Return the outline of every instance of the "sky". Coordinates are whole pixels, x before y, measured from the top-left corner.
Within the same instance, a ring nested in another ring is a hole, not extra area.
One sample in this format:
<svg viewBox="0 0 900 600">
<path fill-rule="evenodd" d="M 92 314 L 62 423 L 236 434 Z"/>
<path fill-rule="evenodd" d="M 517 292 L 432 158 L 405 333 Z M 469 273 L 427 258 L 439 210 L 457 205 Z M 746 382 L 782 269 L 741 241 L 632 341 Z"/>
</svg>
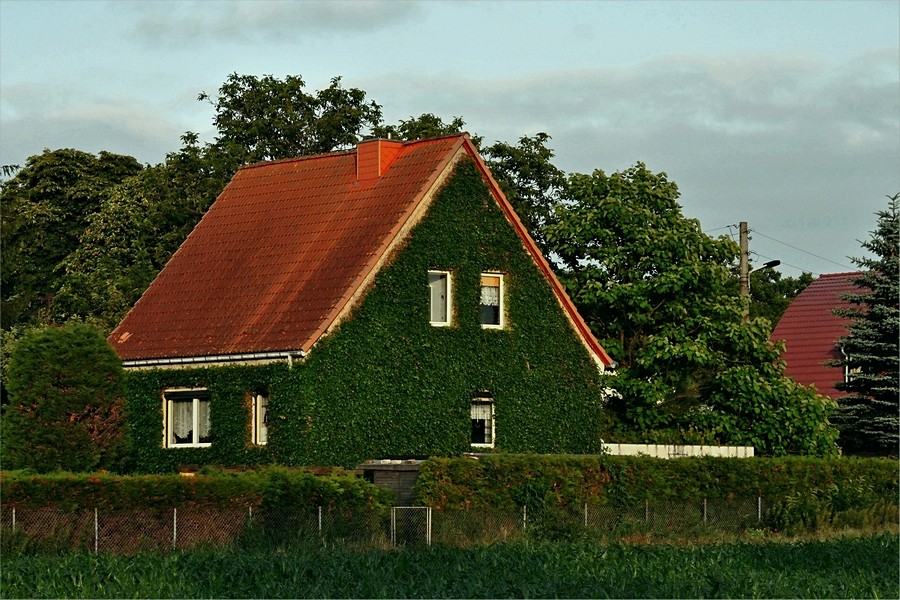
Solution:
<svg viewBox="0 0 900 600">
<path fill-rule="evenodd" d="M 192 130 L 208 141 L 215 136 L 212 105 L 196 100 L 201 92 L 215 93 L 230 73 L 302 77 L 311 93 L 340 75 L 343 86 L 359 88 L 382 107 L 386 124 L 431 112 L 448 121 L 457 115 L 488 144 L 543 132 L 550 134 L 556 165 L 568 173 L 616 172 L 640 162 L 678 183 L 684 215 L 698 220 L 706 233 L 736 237 L 740 220 L 749 223 L 751 259 L 756 265 L 779 258 L 784 276 L 855 271 L 851 257 L 867 256 L 859 241 L 869 239 L 889 196 L 900 192 L 900 1 L 648 1 L 324 1 L 71 1 L 0 0 L 0 165 L 20 164 L 45 149 L 72 148 L 95 153 L 103 150 L 131 155 L 152 165 L 180 147 L 180 135 Z"/>
</svg>

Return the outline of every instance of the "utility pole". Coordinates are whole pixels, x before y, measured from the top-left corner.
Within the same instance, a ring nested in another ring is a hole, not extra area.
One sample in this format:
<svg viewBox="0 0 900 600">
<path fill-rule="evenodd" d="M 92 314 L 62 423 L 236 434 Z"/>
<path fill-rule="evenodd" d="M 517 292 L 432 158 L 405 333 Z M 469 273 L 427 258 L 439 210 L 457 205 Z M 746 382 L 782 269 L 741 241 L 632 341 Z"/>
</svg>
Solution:
<svg viewBox="0 0 900 600">
<path fill-rule="evenodd" d="M 765 263 L 761 266 L 751 271 L 749 267 L 749 231 L 747 222 L 739 222 L 739 229 L 740 253 L 740 296 L 743 304 L 742 313 L 742 323 L 747 323 L 749 319 L 750 293 L 750 274 L 763 269 L 772 268 L 780 265 L 780 260 L 771 260 Z"/>
<path fill-rule="evenodd" d="M 749 281 L 749 243 L 748 226 L 747 222 L 741 221 L 739 225 L 740 257 L 739 267 L 740 269 L 740 295 L 742 302 L 742 322 L 745 323 L 749 321 L 749 296 L 750 292 Z"/>
</svg>

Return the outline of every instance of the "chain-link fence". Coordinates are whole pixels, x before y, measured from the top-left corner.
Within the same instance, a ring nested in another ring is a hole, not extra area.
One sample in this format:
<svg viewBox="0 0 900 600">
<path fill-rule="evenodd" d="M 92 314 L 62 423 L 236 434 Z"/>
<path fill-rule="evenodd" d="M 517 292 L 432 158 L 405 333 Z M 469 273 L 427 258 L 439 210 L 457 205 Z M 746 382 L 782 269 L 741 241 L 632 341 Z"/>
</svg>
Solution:
<svg viewBox="0 0 900 600">
<path fill-rule="evenodd" d="M 10 544 L 31 545 L 43 549 L 78 549 L 94 552 L 133 554 L 140 551 L 234 546 L 285 551 L 311 547 L 335 546 L 364 549 L 437 544 L 460 547 L 535 538 L 550 540 L 650 532 L 735 531 L 761 526 L 767 509 L 762 498 L 737 498 L 726 500 L 655 503 L 646 501 L 624 506 L 590 505 L 529 509 L 525 506 L 509 510 L 437 510 L 425 507 L 395 507 L 386 510 L 366 509 L 338 509 L 326 507 L 261 506 L 183 507 L 160 509 L 136 509 L 110 510 L 7 507 L 0 511 L 0 528 Z"/>
</svg>

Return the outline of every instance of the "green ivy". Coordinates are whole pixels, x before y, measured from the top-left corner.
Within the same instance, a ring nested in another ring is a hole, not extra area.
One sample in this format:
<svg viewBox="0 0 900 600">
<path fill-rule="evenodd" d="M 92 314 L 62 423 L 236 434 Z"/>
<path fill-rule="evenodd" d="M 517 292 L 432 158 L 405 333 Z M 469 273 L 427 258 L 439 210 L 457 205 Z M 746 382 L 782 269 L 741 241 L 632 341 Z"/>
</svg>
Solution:
<svg viewBox="0 0 900 600">
<path fill-rule="evenodd" d="M 486 390 L 494 396 L 496 420 L 496 452 L 595 453 L 610 424 L 603 410 L 603 377 L 573 330 L 551 289 L 500 210 L 472 161 L 463 161 L 402 249 L 379 275 L 352 317 L 314 347 L 307 359 L 291 368 L 284 364 L 129 372 L 127 393 L 137 469 L 148 472 L 167 472 L 185 464 L 262 464 L 355 466 L 365 459 L 395 456 L 454 456 L 470 451 L 470 402 L 476 392 Z M 211 400 L 212 443 L 209 448 L 162 449 L 162 389 L 187 386 L 209 388 Z M 505 272 L 506 327 L 502 330 L 482 329 L 479 319 L 480 274 L 487 271 Z M 427 272 L 434 269 L 452 272 L 453 325 L 449 327 L 430 326 Z M 248 393 L 261 390 L 269 393 L 269 441 L 267 447 L 251 447 Z"/>
</svg>

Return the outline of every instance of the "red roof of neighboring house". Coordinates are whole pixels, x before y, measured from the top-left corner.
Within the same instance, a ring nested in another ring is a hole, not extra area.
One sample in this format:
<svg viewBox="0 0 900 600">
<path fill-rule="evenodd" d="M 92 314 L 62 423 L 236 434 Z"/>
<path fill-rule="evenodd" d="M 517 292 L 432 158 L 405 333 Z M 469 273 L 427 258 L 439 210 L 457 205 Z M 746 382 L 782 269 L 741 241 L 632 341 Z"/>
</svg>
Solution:
<svg viewBox="0 0 900 600">
<path fill-rule="evenodd" d="M 211 360 L 270 358 L 273 354 L 306 352 L 351 309 L 388 257 L 418 220 L 424 207 L 447 177 L 456 161 L 467 155 L 474 159 L 503 211 L 550 284 L 559 301 L 585 345 L 605 367 L 613 363 L 591 333 L 483 163 L 467 134 L 405 143 L 377 140 L 360 143 L 354 150 L 252 165 L 240 169 L 173 257 L 108 339 L 126 363 L 192 358 Z"/>
<path fill-rule="evenodd" d="M 782 357 L 786 362 L 786 374 L 805 386 L 813 383 L 821 394 L 834 398 L 844 395 L 833 386 L 843 379 L 843 368 L 825 366 L 825 362 L 843 357 L 836 341 L 847 334 L 848 319 L 833 314 L 833 308 L 848 306 L 842 299 L 842 295 L 860 290 L 850 282 L 862 273 L 854 272 L 822 275 L 803 290 L 791 303 L 772 333 L 771 339 L 785 341 L 786 350 Z"/>
</svg>

